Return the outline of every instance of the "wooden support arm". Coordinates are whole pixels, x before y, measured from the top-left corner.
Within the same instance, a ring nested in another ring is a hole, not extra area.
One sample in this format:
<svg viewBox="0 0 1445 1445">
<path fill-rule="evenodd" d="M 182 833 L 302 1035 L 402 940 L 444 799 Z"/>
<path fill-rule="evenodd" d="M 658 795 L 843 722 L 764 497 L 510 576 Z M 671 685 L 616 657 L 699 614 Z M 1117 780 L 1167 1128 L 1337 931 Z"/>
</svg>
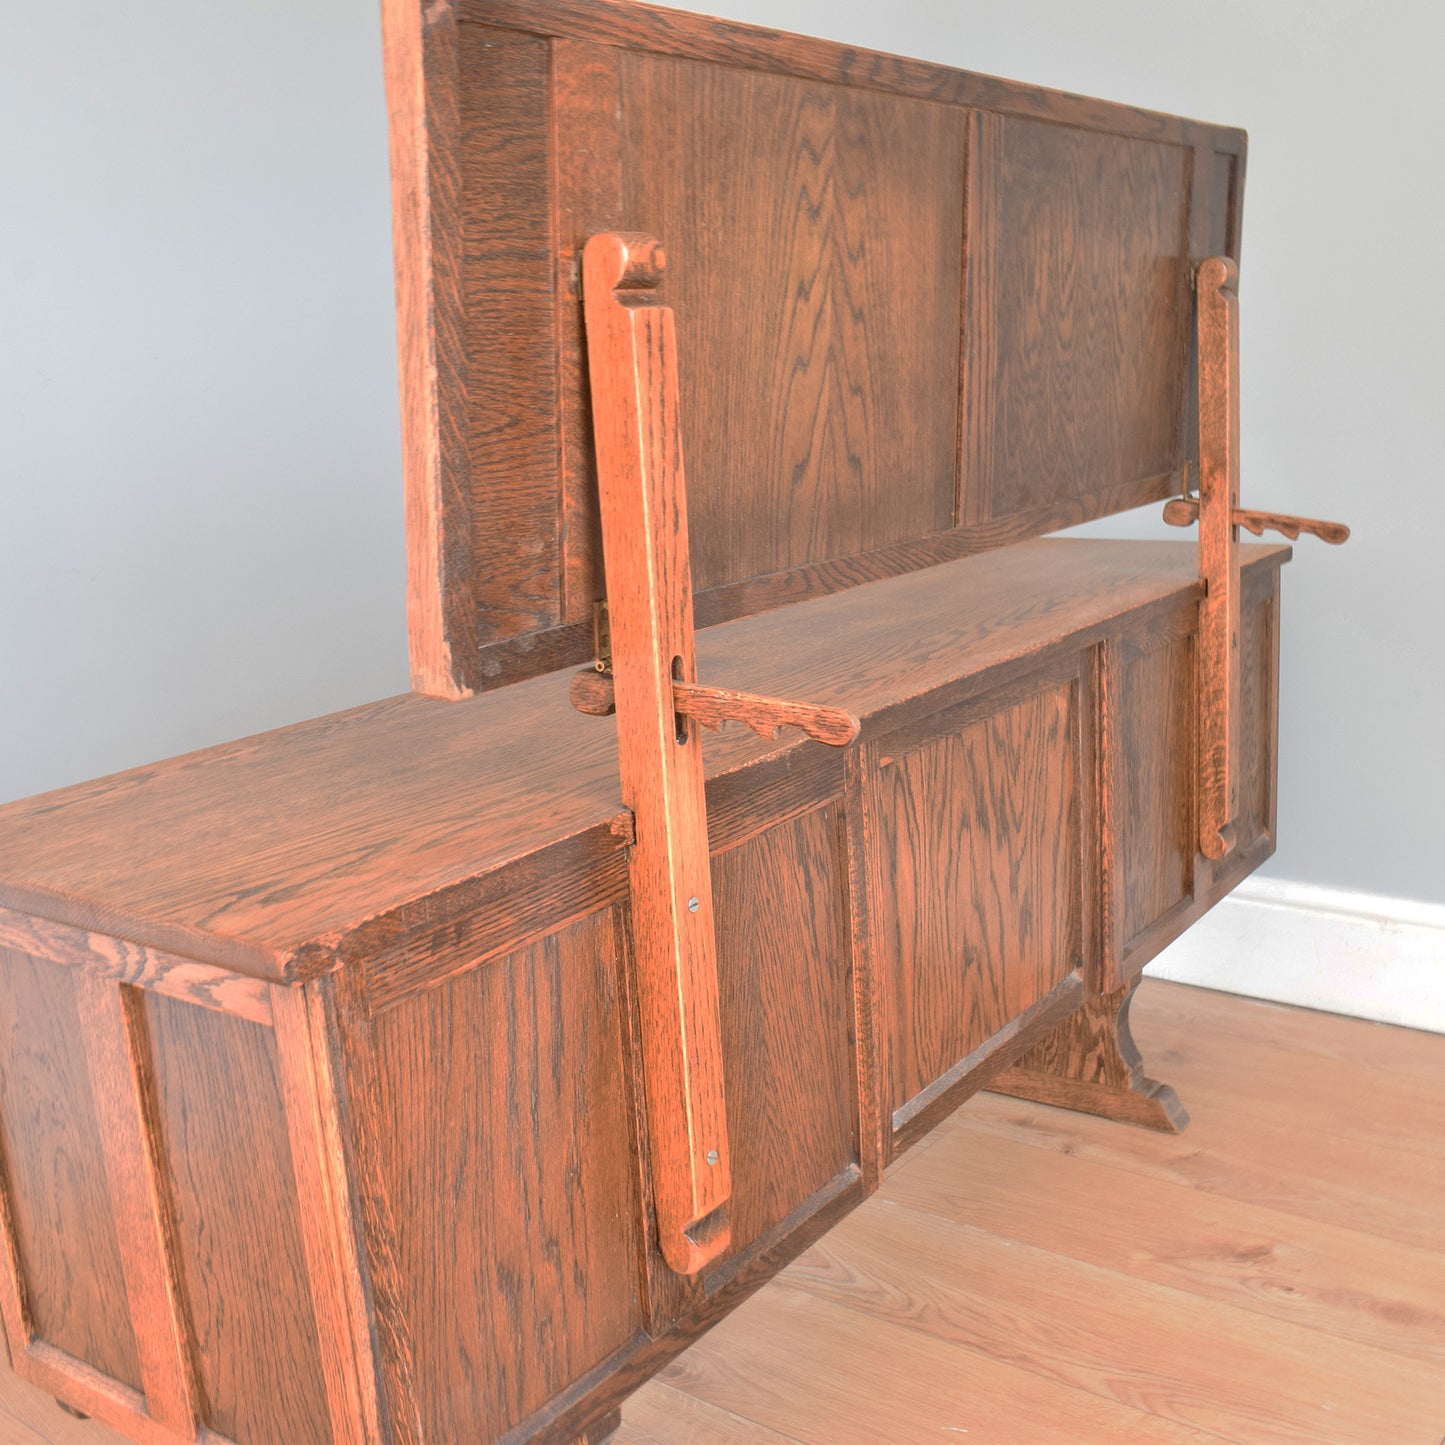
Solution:
<svg viewBox="0 0 1445 1445">
<path fill-rule="evenodd" d="M 656 298 L 665 263 L 661 244 L 646 236 L 606 233 L 590 238 L 583 252 L 583 296 L 608 600 L 596 613 L 599 667 L 573 678 L 571 700 L 584 713 L 616 713 L 622 798 L 636 821 L 628 865 L 641 1050 L 654 1207 L 662 1256 L 679 1273 L 694 1274 L 728 1247 L 730 1176 L 701 731 L 737 719 L 767 737 L 793 725 L 821 742 L 843 747 L 858 735 L 859 721 L 843 709 L 786 701 L 701 685 L 696 675 L 685 483 L 678 415 L 677 353 L 673 313 Z"/>
<path fill-rule="evenodd" d="M 1205 856 L 1218 862 L 1234 847 L 1234 821 L 1237 810 L 1236 764 L 1240 705 L 1240 555 L 1237 534 L 1241 526 L 1260 536 L 1268 528 L 1294 539 L 1306 531 L 1335 546 L 1347 540 L 1350 530 L 1342 524 L 1240 508 L 1239 318 L 1236 263 L 1218 255 L 1202 261 L 1197 272 L 1198 416 L 1199 495 L 1176 498 L 1165 505 L 1164 520 L 1174 526 L 1199 522 L 1200 573 L 1204 586 L 1199 625 L 1199 848 Z"/>
<path fill-rule="evenodd" d="M 1350 529 L 1342 523 L 1275 513 L 1234 508 L 1231 515 L 1232 524 L 1261 537 L 1266 530 L 1278 532 L 1292 540 L 1304 533 L 1312 535 L 1331 545 L 1341 545 L 1350 537 Z M 1178 497 L 1165 504 L 1163 519 L 1168 524 L 1181 527 L 1193 524 L 1199 518 L 1199 501 L 1197 497 Z"/>
<path fill-rule="evenodd" d="M 861 727 L 858 719 L 844 709 L 777 699 L 738 691 L 682 682 L 673 682 L 674 710 L 681 716 L 690 717 L 704 727 L 715 730 L 728 721 L 741 721 L 763 737 L 776 737 L 783 727 L 797 727 L 813 740 L 832 746 L 846 746 L 856 738 Z M 612 673 L 590 668 L 575 675 L 569 693 L 574 706 L 583 713 L 604 717 L 615 712 L 615 691 Z"/>
<path fill-rule="evenodd" d="M 661 245 L 652 238 L 608 233 L 591 237 L 583 253 L 583 292 L 612 653 L 622 798 L 635 817 L 635 841 L 629 852 L 631 915 L 654 1209 L 663 1257 L 678 1273 L 695 1274 L 728 1246 L 730 1177 L 702 755 L 698 728 L 679 724 L 673 683 L 695 680 L 693 621 L 684 478 L 678 422 L 674 315 L 655 298 L 665 262 Z"/>
</svg>

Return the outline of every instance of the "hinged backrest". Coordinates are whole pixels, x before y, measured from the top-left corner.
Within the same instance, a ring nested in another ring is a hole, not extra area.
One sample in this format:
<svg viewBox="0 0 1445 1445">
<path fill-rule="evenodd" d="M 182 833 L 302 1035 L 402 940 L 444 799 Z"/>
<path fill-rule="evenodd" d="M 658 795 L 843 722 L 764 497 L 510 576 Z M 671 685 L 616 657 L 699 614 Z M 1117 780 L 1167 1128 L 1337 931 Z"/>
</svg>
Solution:
<svg viewBox="0 0 1445 1445">
<path fill-rule="evenodd" d="M 590 658 L 595 604 L 604 594 L 578 268 L 582 245 L 597 231 L 649 232 L 669 255 L 666 300 L 676 313 L 697 622 L 704 625 L 1031 536 L 1174 494 L 1194 443 L 1191 268 L 1208 254 L 1237 255 L 1245 140 L 1240 132 L 725 22 L 606 0 L 386 0 L 407 484 L 413 674 L 420 691 L 457 696 Z"/>
</svg>

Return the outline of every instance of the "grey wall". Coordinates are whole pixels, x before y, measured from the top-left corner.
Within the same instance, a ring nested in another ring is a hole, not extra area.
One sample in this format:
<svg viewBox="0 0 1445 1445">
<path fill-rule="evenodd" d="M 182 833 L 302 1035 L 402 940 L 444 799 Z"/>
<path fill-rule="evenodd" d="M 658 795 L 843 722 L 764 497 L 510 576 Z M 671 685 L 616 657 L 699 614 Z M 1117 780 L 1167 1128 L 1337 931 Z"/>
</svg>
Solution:
<svg viewBox="0 0 1445 1445">
<path fill-rule="evenodd" d="M 357 0 L 264 0 L 198 5 L 187 0 L 83 1 L 74 5 L 0 5 L 0 798 L 22 795 L 405 689 L 403 545 L 385 118 L 377 10 Z"/>
<path fill-rule="evenodd" d="M 0 548 L 0 796 L 16 796 L 398 690 L 405 686 L 401 523 L 379 31 L 372 4 L 337 0 L 199 7 L 159 0 L 116 6 L 9 6 L 0 27 L 0 393 L 4 526 Z M 1445 520 L 1433 429 L 1441 422 L 1445 309 L 1435 255 L 1445 218 L 1435 66 L 1445 42 L 1445 11 L 1428 0 L 1226 0 L 1208 7 L 1154 0 L 767 0 L 715 0 L 718 13 L 1249 127 L 1251 132 L 1242 281 L 1246 501 L 1351 521 L 1356 538 L 1339 553 L 1305 539 L 1285 575 L 1280 876 L 1445 902 L 1445 657 L 1435 600 Z M 1163 530 L 1147 516 L 1096 529 L 1136 535 Z"/>
</svg>

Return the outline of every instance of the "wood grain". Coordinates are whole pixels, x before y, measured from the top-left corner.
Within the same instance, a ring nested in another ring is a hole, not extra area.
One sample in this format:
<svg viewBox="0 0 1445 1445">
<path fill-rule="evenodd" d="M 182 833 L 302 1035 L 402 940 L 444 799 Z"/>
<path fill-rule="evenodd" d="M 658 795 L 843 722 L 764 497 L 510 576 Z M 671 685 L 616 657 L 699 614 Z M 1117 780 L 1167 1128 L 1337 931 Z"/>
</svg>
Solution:
<svg viewBox="0 0 1445 1445">
<path fill-rule="evenodd" d="M 954 70 L 656 8 L 586 0 L 469 0 L 454 7 L 388 0 L 388 40 L 412 552 L 412 633 L 419 686 L 457 696 L 586 661 L 588 610 L 601 594 L 600 552 L 575 258 L 587 233 L 618 229 L 662 234 L 681 265 L 672 301 L 683 321 L 683 400 L 694 439 L 695 556 L 703 622 L 728 619 L 1001 544 L 1169 494 L 1181 459 L 1191 245 L 1220 234 L 1236 251 L 1243 133 Z M 1082 409 L 1047 408 L 1064 390 Z M 1001 185 L 1013 209 L 991 217 Z"/>
<path fill-rule="evenodd" d="M 570 674 L 564 671 L 455 704 L 414 696 L 390 699 L 0 807 L 0 905 L 253 976 L 292 977 L 430 938 L 499 897 L 545 932 L 547 896 L 557 894 L 562 922 L 576 906 L 577 885 L 624 845 L 614 732 L 607 723 L 578 714 L 565 698 Z M 698 638 L 698 665 L 712 683 L 848 708 L 871 730 L 886 729 L 926 697 L 945 700 L 991 686 L 997 671 L 1057 648 L 1087 647 L 1123 619 L 1197 597 L 1197 549 L 1190 544 L 1058 540 L 1022 544 L 703 631 Z M 792 735 L 771 742 L 736 727 L 707 738 L 703 764 L 715 780 L 816 746 Z M 1245 546 L 1246 573 L 1275 574 L 1289 548 Z M 533 876 L 508 894 L 490 875 L 540 853 Z M 137 848 L 137 837 L 165 838 L 166 848 Z"/>
<path fill-rule="evenodd" d="M 554 222 L 560 464 L 563 615 L 567 622 L 591 624 L 593 604 L 605 596 L 602 566 L 602 546 L 582 304 L 581 267 L 583 246 L 591 235 L 625 227 L 621 134 L 617 119 L 622 107 L 621 53 L 614 45 L 556 38 L 551 44 Z"/>
<path fill-rule="evenodd" d="M 731 1253 L 738 1254 L 831 1183 L 857 1160 L 850 1043 L 852 1021 L 851 964 L 846 913 L 846 860 L 840 812 L 833 804 L 776 826 L 713 859 L 723 1051 L 727 1079 L 729 1128 L 734 1147 Z"/>
<path fill-rule="evenodd" d="M 1078 777 L 1076 700 L 1073 687 L 1062 683 L 982 713 L 975 705 L 956 726 L 940 717 L 922 745 L 884 739 L 877 745 L 876 840 L 870 865 L 882 879 L 878 922 L 889 1034 L 891 1105 L 895 1115 L 915 1096 L 1083 964 L 1079 851 L 1082 822 Z"/>
<path fill-rule="evenodd" d="M 301 1240 L 305 1256 L 334 1445 L 379 1445 L 390 1436 L 379 1389 L 372 1300 L 368 1286 L 360 1208 L 349 1165 L 331 991 L 324 982 L 300 988 L 276 987 L 274 997 L 276 1051 L 296 1184 Z"/>
<path fill-rule="evenodd" d="M 129 1314 L 127 1289 L 88 1068 L 78 1002 L 71 970 L 3 948 L 0 957 L 0 1113 L 8 1213 L 19 1267 L 25 1331 L 17 1340 L 14 1319 L 7 1320 L 12 1351 L 20 1351 L 31 1336 L 136 1392 L 142 1389 L 141 1362 Z"/>
<path fill-rule="evenodd" d="M 641 1326 L 635 1188 L 631 1170 L 613 917 L 603 911 L 488 967 L 468 973 L 395 1007 L 374 1021 L 378 1098 L 376 1151 L 395 1218 L 397 1275 L 415 1357 L 415 1388 L 425 1440 L 495 1439 L 631 1339 Z"/>
<path fill-rule="evenodd" d="M 1091 997 L 1084 1006 L 1044 1035 L 1009 1068 L 987 1084 L 991 1090 L 1171 1133 L 1178 1133 L 1188 1125 L 1188 1116 L 1173 1089 L 1144 1075 L 1142 1056 L 1133 1040 L 1128 1017 L 1131 996 L 1138 983 L 1136 979 L 1119 988 Z"/>
<path fill-rule="evenodd" d="M 183 1292 L 170 1200 L 166 1192 L 152 1109 L 152 1082 L 141 1000 L 134 989 L 91 974 L 77 981 L 76 996 L 117 1233 L 122 1244 L 121 1255 L 147 1413 L 157 1424 L 184 1438 L 193 1438 L 200 1422 L 199 1386 L 192 1365 L 190 1323 Z"/>
<path fill-rule="evenodd" d="M 624 65 L 628 213 L 636 226 L 666 239 L 674 266 L 668 289 L 682 340 L 682 402 L 691 458 L 692 542 L 696 585 L 702 590 L 874 548 L 951 526 L 956 467 L 958 290 L 961 276 L 963 135 L 961 114 L 921 102 L 718 65 L 627 54 Z"/>
<path fill-rule="evenodd" d="M 853 1215 L 790 1270 L 790 1284 L 868 1318 L 905 1324 L 925 1335 L 1013 1362 L 1043 1380 L 1208 1434 L 1208 1438 L 1261 1444 L 1380 1439 L 1425 1439 L 1418 1401 L 1428 1392 L 1427 1372 L 1415 1362 L 1323 1337 L 1307 1326 L 1258 1317 L 1221 1301 L 1153 1283 L 989 1231 L 961 1229 L 946 1219 L 889 1203 L 865 1220 Z M 963 1134 L 944 1144 L 959 1168 L 967 1168 Z M 1439 1334 L 1433 1322 L 1420 1332 Z"/>
<path fill-rule="evenodd" d="M 633 945 L 655 1210 L 661 1250 L 674 1271 L 693 1275 L 727 1247 L 731 1170 L 719 1025 L 715 929 L 708 850 L 701 730 L 676 713 L 673 686 L 697 681 L 692 612 L 689 526 L 679 418 L 676 333 L 672 311 L 656 301 L 665 255 L 653 237 L 603 233 L 588 240 L 583 257 L 584 295 L 617 714 L 618 765 L 623 802 L 633 814 L 635 837 L 628 859 Z"/>
<path fill-rule="evenodd" d="M 269 1029 L 153 994 L 144 995 L 164 1189 L 172 1204 L 175 1242 L 189 1313 L 205 1423 L 223 1436 L 246 1445 L 332 1445 L 327 1392 L 308 1279 L 298 1199 L 274 1035 Z"/>
<path fill-rule="evenodd" d="M 1089 134 L 1024 119 L 987 117 L 979 133 L 986 171 L 975 181 L 978 212 L 970 216 L 969 307 L 964 349 L 971 358 L 962 515 L 997 517 L 1044 506 L 1106 485 L 1169 474 L 1179 467 L 1178 414 L 1188 327 L 1187 151 L 1150 142 Z"/>
<path fill-rule="evenodd" d="M 208 966 L 180 956 L 101 933 L 75 928 L 0 906 L 0 945 L 54 963 L 73 966 L 89 975 L 147 989 L 259 1023 L 271 1024 L 270 994 L 266 985 L 260 981 Z"/>
<path fill-rule="evenodd" d="M 1236 264 L 1226 257 L 1212 257 L 1200 264 L 1196 279 L 1199 397 L 1200 571 L 1206 588 L 1200 611 L 1199 640 L 1200 733 L 1199 738 L 1199 850 L 1216 862 L 1236 844 L 1234 825 L 1239 803 L 1237 765 L 1240 694 L 1240 560 L 1233 514 L 1239 505 L 1239 324 Z"/>
<path fill-rule="evenodd" d="M 545 40 L 508 30 L 469 24 L 458 26 L 459 107 L 460 227 L 462 233 L 461 302 L 465 316 L 466 419 L 475 647 L 494 640 L 545 629 L 561 620 L 561 562 L 552 170 L 550 53 Z M 467 670 L 474 679 L 479 671 L 474 652 Z"/>
<path fill-rule="evenodd" d="M 1196 698 L 1195 653 L 1192 634 L 1161 638 L 1155 645 L 1121 660 L 1116 710 L 1118 764 L 1116 813 L 1122 834 L 1119 845 L 1122 880 L 1121 946 L 1124 952 L 1145 929 L 1174 908 L 1192 898 L 1196 832 L 1194 824 Z"/>
<path fill-rule="evenodd" d="M 413 686 L 421 692 L 450 698 L 470 693 L 476 623 L 468 491 L 465 330 L 461 301 L 462 230 L 456 11 L 452 6 L 423 5 L 416 0 L 383 0 L 382 19 L 389 130 L 406 513 L 408 634 Z"/>
</svg>

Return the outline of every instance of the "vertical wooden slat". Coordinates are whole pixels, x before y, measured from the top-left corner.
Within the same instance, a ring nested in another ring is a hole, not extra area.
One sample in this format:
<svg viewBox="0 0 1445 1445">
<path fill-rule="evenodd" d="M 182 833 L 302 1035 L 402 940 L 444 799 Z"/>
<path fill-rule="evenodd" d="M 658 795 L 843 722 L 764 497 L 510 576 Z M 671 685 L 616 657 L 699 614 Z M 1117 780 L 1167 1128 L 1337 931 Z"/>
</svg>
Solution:
<svg viewBox="0 0 1445 1445">
<path fill-rule="evenodd" d="M 661 244 L 648 237 L 602 233 L 588 241 L 584 255 L 584 293 L 614 667 L 622 797 L 637 821 L 629 868 L 656 1214 L 661 1250 L 674 1271 L 693 1275 L 728 1246 L 730 1229 L 724 1207 L 731 1191 L 719 1017 L 716 951 L 700 728 L 684 724 L 674 710 L 673 682 L 696 680 L 686 501 L 679 425 L 676 335 L 672 311 L 654 302 L 664 263 Z"/>
<path fill-rule="evenodd" d="M 1200 265 L 1197 282 L 1197 324 L 1199 361 L 1200 565 L 1206 591 L 1200 607 L 1200 850 L 1206 857 L 1218 861 L 1235 845 L 1233 822 L 1237 812 L 1237 746 L 1240 681 L 1240 555 L 1233 515 L 1239 504 L 1239 460 L 1240 430 L 1238 372 L 1239 329 L 1236 264 L 1230 259 L 1213 256 Z"/>
<path fill-rule="evenodd" d="M 459 87 L 456 7 L 417 0 L 383 0 L 382 13 L 389 126 L 408 558 L 408 628 L 413 688 L 433 696 L 460 697 L 472 692 L 475 631 L 468 453 L 465 438 L 466 371 L 462 340 L 466 326 L 461 293 L 462 253 Z"/>
<path fill-rule="evenodd" d="M 298 1195 L 300 1221 L 335 1445 L 378 1445 L 383 1439 L 377 1370 L 360 1235 L 361 1223 L 345 1159 L 327 985 L 323 982 L 300 987 L 274 986 L 272 999 L 281 1080 Z"/>
<path fill-rule="evenodd" d="M 1097 821 L 1099 896 L 1098 930 L 1100 939 L 1098 976 L 1089 978 L 1091 990 L 1098 992 L 1120 988 L 1124 934 L 1123 819 L 1118 805 L 1123 782 L 1122 764 L 1118 751 L 1118 722 L 1116 712 L 1121 666 L 1118 645 L 1112 642 L 1101 643 L 1095 655 L 1096 697 L 1096 736 L 1098 791 Z"/>
<path fill-rule="evenodd" d="M 11 1205 L 11 1185 L 8 1165 L 0 1150 L 0 1317 L 12 1360 L 17 1362 L 33 1337 L 33 1328 L 26 1304 L 16 1233 Z"/>
<path fill-rule="evenodd" d="M 845 808 L 851 967 L 854 1014 L 854 1055 L 858 1140 L 858 1160 L 866 1192 L 875 1191 L 881 1182 L 892 1132 L 885 1127 L 884 1069 L 880 1051 L 883 1029 L 870 895 L 869 834 L 874 825 L 865 775 L 865 760 L 876 756 L 872 748 L 851 750 L 845 764 Z"/>
<path fill-rule="evenodd" d="M 136 989 L 84 972 L 76 979 L 76 992 L 107 1177 L 110 1188 L 148 1415 L 181 1438 L 196 1439 L 200 1419 L 198 1391 L 191 1360 L 189 1336 L 156 1137 L 149 1104 L 151 1092 L 144 1028 Z"/>
</svg>

